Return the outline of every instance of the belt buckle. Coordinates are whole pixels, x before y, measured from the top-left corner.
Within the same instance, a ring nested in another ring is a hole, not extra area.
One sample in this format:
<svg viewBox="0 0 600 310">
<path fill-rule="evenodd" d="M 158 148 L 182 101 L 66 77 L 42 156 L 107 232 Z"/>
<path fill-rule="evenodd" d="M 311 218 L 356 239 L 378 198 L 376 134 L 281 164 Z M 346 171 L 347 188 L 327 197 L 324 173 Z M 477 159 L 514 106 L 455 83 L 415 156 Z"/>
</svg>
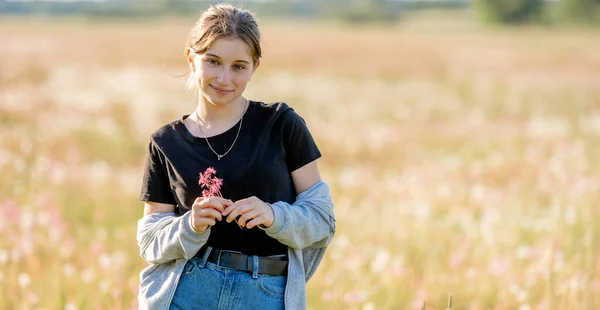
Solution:
<svg viewBox="0 0 600 310">
<path fill-rule="evenodd" d="M 224 252 L 240 254 L 242 254 L 242 253 L 238 251 L 224 250 L 220 250 L 217 258 L 217 266 L 220 266 L 221 256 Z"/>
</svg>

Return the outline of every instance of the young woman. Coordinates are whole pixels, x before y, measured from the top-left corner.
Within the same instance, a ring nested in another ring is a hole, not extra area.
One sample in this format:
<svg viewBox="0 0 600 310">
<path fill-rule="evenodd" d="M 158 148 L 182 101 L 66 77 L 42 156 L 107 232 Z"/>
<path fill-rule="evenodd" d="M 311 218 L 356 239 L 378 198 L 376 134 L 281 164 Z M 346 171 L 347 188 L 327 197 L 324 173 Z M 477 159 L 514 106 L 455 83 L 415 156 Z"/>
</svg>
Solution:
<svg viewBox="0 0 600 310">
<path fill-rule="evenodd" d="M 144 215 L 138 222 L 137 238 L 141 255 L 150 265 L 140 273 L 139 305 L 145 309 L 306 309 L 306 283 L 315 271 L 335 231 L 333 204 L 327 183 L 321 180 L 316 162 L 321 155 L 303 119 L 285 103 L 267 104 L 246 99 L 243 92 L 260 63 L 261 53 L 259 30 L 253 16 L 248 12 L 222 3 L 205 11 L 191 31 L 185 48 L 190 71 L 188 86 L 198 92 L 198 104 L 194 111 L 160 128 L 151 135 L 140 200 L 144 201 Z M 212 180 L 210 189 L 198 183 L 205 183 Z"/>
</svg>

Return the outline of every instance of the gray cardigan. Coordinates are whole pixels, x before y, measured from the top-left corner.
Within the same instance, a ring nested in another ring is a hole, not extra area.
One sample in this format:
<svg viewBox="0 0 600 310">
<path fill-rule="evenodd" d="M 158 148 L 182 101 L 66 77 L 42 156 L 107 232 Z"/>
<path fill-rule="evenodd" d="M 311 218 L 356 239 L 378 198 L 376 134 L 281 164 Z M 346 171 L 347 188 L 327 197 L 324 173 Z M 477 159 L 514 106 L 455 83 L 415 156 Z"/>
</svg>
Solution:
<svg viewBox="0 0 600 310">
<path fill-rule="evenodd" d="M 328 183 L 320 181 L 297 196 L 296 200 L 292 205 L 282 202 L 270 204 L 275 214 L 273 225 L 265 230 L 268 235 L 288 246 L 289 263 L 287 284 L 285 291 L 285 309 L 306 309 L 306 283 L 315 272 L 335 232 L 335 220 L 333 204 Z M 203 232 L 197 232 L 192 229 L 190 222 L 190 211 L 181 216 L 175 216 L 175 212 L 159 212 L 144 216 L 138 221 L 137 240 L 141 257 L 150 264 L 140 273 L 140 282 L 138 300 L 140 309 L 168 309 L 184 266 L 207 241 L 210 234 L 210 228 Z"/>
</svg>

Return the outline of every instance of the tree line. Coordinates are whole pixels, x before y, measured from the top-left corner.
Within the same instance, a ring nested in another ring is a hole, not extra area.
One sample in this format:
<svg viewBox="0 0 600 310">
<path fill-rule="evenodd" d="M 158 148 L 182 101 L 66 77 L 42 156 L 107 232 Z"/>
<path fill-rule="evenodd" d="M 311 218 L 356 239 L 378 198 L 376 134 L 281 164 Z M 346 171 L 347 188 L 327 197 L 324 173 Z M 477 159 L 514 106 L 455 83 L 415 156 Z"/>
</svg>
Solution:
<svg viewBox="0 0 600 310">
<path fill-rule="evenodd" d="M 412 11 L 432 8 L 441 9 L 475 9 L 482 20 L 489 23 L 508 24 L 541 23 L 546 24 L 564 22 L 600 25 L 600 0 L 449 0 L 407 1 L 397 0 L 393 1 L 383 0 L 332 0 L 324 1 L 314 0 L 296 1 L 292 0 L 250 1 L 225 1 L 240 5 L 262 16 L 286 16 L 306 18 L 317 18 L 342 20 L 351 23 L 394 22 L 401 20 L 404 14 Z M 0 14 L 81 15 L 99 17 L 116 17 L 143 18 L 170 15 L 189 15 L 196 14 L 210 5 L 223 1 L 191 0 L 168 0 L 120 1 L 116 0 L 103 2 L 85 1 L 76 2 L 26 1 L 14 1 L 0 0 Z"/>
<path fill-rule="evenodd" d="M 570 23 L 600 25 L 600 0 L 558 0 L 554 1 L 542 0 L 475 0 L 475 7 L 478 11 L 480 16 L 484 21 L 492 23 L 503 24 L 547 23 Z"/>
</svg>

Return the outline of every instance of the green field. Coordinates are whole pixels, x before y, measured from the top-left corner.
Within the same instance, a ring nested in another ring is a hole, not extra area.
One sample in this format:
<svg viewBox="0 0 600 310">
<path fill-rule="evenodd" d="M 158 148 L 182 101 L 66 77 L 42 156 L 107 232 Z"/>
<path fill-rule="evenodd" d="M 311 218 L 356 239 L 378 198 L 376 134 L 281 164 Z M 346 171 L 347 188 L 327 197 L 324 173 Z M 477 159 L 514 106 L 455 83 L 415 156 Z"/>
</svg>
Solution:
<svg viewBox="0 0 600 310">
<path fill-rule="evenodd" d="M 337 215 L 337 233 L 317 274 L 308 285 L 308 306 L 314 309 L 418 309 L 425 299 L 429 309 L 444 309 L 448 294 L 453 294 L 453 309 L 600 309 L 600 35 L 599 31 L 536 28 L 482 29 L 467 22 L 418 18 L 396 26 L 349 27 L 334 24 L 262 21 L 264 60 L 245 93 L 251 100 L 286 101 L 305 118 L 323 153 L 319 166 L 323 177 L 331 186 Z M 0 253 L 0 309 L 135 309 L 139 271 L 145 266 L 135 242 L 136 225 L 143 212 L 138 198 L 148 135 L 159 126 L 193 110 L 197 99 L 185 90 L 183 43 L 194 20 L 168 20 L 141 22 L 100 22 L 15 19 L 0 19 Z"/>
</svg>

